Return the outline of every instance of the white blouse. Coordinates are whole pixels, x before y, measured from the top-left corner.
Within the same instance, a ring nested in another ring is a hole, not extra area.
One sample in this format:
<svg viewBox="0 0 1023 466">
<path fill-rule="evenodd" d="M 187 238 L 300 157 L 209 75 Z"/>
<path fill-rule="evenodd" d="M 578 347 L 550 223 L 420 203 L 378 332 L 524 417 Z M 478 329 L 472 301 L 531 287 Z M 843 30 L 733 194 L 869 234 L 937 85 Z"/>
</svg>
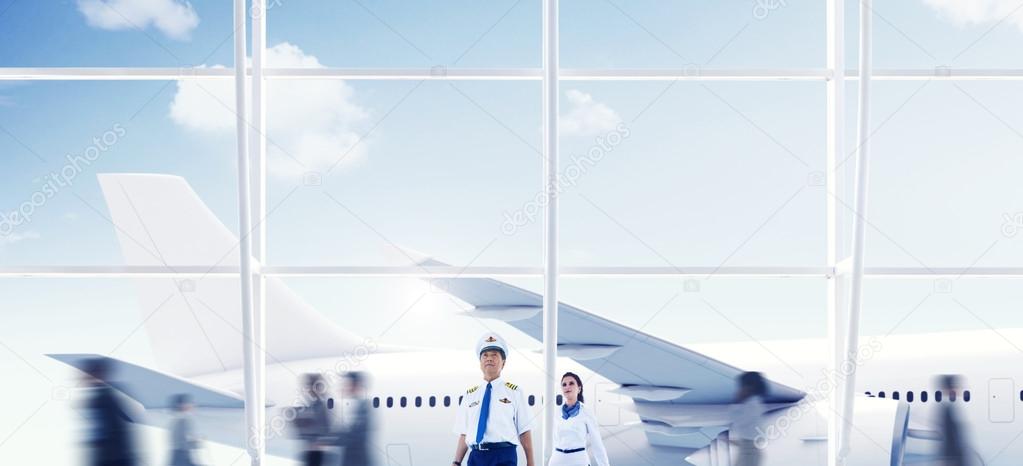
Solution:
<svg viewBox="0 0 1023 466">
<path fill-rule="evenodd" d="M 600 435 L 598 424 L 594 415 L 585 404 L 580 403 L 581 407 L 578 414 L 566 420 L 559 415 L 557 419 L 554 434 L 554 447 L 558 449 L 567 450 L 586 448 L 586 451 L 566 454 L 557 451 L 553 452 L 549 466 L 588 465 L 590 454 L 595 459 L 597 466 L 609 466 L 608 456 Z"/>
</svg>

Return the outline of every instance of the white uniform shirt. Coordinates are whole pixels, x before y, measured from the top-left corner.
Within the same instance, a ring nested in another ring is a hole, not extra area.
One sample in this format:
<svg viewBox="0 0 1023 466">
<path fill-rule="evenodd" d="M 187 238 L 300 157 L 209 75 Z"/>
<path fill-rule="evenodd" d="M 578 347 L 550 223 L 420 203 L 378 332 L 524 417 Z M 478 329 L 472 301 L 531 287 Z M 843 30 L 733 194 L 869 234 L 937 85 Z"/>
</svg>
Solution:
<svg viewBox="0 0 1023 466">
<path fill-rule="evenodd" d="M 509 442 L 519 446 L 519 436 L 532 429 L 531 416 L 522 390 L 500 377 L 492 382 L 489 416 L 482 443 Z M 483 398 L 486 392 L 487 382 L 479 384 L 468 389 L 456 411 L 456 417 L 453 432 L 466 435 L 466 443 L 469 447 L 476 443 L 477 429 L 481 412 Z"/>
<path fill-rule="evenodd" d="M 580 448 L 587 448 L 586 451 L 566 454 L 555 451 L 549 463 L 551 466 L 586 465 L 590 464 L 588 456 L 592 455 L 598 466 L 608 466 L 609 462 L 606 450 L 603 444 L 595 416 L 585 404 L 580 403 L 580 412 L 566 420 L 558 412 L 554 434 L 554 447 L 563 450 L 572 450 Z"/>
</svg>

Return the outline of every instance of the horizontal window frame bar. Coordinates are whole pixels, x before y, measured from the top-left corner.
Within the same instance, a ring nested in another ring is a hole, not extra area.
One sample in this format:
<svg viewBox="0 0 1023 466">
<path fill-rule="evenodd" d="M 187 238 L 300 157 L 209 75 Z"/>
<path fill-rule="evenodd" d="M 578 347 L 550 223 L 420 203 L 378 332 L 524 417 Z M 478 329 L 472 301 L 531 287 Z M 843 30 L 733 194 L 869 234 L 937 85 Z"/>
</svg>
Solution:
<svg viewBox="0 0 1023 466">
<path fill-rule="evenodd" d="M 543 277 L 543 267 L 514 266 L 263 266 L 256 269 L 255 274 L 267 277 L 295 278 L 300 277 L 401 277 L 420 278 Z M 571 278 L 604 277 L 689 277 L 701 279 L 715 278 L 766 279 L 795 278 L 833 278 L 837 271 L 845 276 L 848 272 L 824 267 L 774 266 L 682 267 L 656 266 L 647 267 L 627 266 L 588 266 L 584 267 L 562 267 L 559 276 Z M 0 278 L 154 278 L 233 277 L 240 272 L 236 266 L 14 266 L 0 267 Z M 1023 267 L 924 268 L 920 267 L 867 267 L 864 272 L 867 278 L 898 279 L 986 278 L 1005 279 L 1023 278 Z"/>
<path fill-rule="evenodd" d="M 371 69 L 367 68 L 264 68 L 264 74 L 269 80 L 288 79 L 330 79 L 386 81 L 392 80 L 483 81 L 542 81 L 542 68 L 515 68 L 471 69 L 434 67 L 430 68 Z M 794 69 L 704 69 L 700 68 L 654 69 L 592 69 L 562 68 L 560 72 L 560 81 L 829 81 L 833 75 L 832 70 L 812 68 Z M 0 81 L 39 81 L 80 80 L 93 81 L 114 80 L 119 81 L 213 79 L 233 79 L 233 68 L 204 68 L 182 67 L 149 68 L 109 67 L 0 67 Z M 872 79 L 890 81 L 951 80 L 1023 81 L 1023 69 L 962 69 L 938 67 L 931 69 L 895 69 L 873 70 Z M 846 70 L 846 79 L 858 79 L 857 70 Z"/>
</svg>

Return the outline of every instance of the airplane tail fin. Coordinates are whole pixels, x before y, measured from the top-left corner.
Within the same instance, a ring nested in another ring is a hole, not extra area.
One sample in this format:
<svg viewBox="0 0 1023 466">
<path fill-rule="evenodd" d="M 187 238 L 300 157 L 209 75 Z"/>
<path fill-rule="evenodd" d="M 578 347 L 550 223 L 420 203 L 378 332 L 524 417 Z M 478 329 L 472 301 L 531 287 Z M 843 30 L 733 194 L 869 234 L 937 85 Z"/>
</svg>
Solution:
<svg viewBox="0 0 1023 466">
<path fill-rule="evenodd" d="M 177 266 L 231 266 L 239 263 L 238 237 L 223 224 L 182 177 L 156 174 L 99 174 L 99 182 L 111 215 L 126 264 L 137 266 L 167 266 L 170 270 Z M 209 276 L 189 279 L 155 278 L 136 278 L 141 309 L 156 359 L 162 369 L 180 376 L 191 376 L 241 368 L 243 364 L 242 325 L 238 277 Z M 302 359 L 339 356 L 368 352 L 369 341 L 340 328 L 305 302 L 278 278 L 268 276 L 266 283 L 266 350 L 268 364 Z"/>
</svg>

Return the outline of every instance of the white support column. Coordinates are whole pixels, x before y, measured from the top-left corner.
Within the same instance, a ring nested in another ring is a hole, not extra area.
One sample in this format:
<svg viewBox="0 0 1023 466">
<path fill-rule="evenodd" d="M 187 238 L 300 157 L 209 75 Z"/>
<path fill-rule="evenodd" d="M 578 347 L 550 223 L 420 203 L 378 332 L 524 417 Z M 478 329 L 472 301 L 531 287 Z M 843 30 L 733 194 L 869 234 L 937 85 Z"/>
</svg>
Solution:
<svg viewBox="0 0 1023 466">
<path fill-rule="evenodd" d="M 252 233 L 253 245 L 253 255 L 257 265 L 253 273 L 254 279 L 253 302 L 253 324 L 255 345 L 253 366 L 257 369 L 254 373 L 258 402 L 264 409 L 257 410 L 259 427 L 264 436 L 266 427 L 265 393 L 266 387 L 265 373 L 266 355 L 266 278 L 262 271 L 262 267 L 266 262 L 266 118 L 265 82 L 264 77 L 266 42 L 266 19 L 267 9 L 266 0 L 252 0 L 251 11 L 252 66 L 251 77 L 251 104 L 252 108 L 250 126 L 251 169 L 251 186 L 253 190 L 251 202 L 252 218 L 256 224 Z"/>
<path fill-rule="evenodd" d="M 844 0 L 828 0 L 827 5 L 827 67 L 831 76 L 826 85 L 827 103 L 827 136 L 825 181 L 826 229 L 826 268 L 835 271 L 827 281 L 827 315 L 828 337 L 832 344 L 829 359 L 828 383 L 831 388 L 828 399 L 831 413 L 828 425 L 828 466 L 837 466 L 839 447 L 840 417 L 834 414 L 841 412 L 842 405 L 839 385 L 841 381 L 838 374 L 844 349 L 843 300 L 841 283 L 842 277 L 836 269 L 840 253 L 838 249 L 840 226 L 836 196 L 842 195 L 841 175 L 837 172 L 837 162 L 845 150 L 845 81 Z"/>
<path fill-rule="evenodd" d="M 558 231 L 557 198 L 558 157 L 559 77 L 558 0 L 543 0 L 543 7 L 543 115 L 543 152 L 545 157 L 544 176 L 544 185 L 546 200 L 544 255 L 544 269 L 545 285 L 543 297 L 545 374 L 543 440 L 540 452 L 542 464 L 546 464 L 553 447 L 553 434 L 556 405 L 555 401 L 558 382 L 556 378 L 558 303 Z"/>
<path fill-rule="evenodd" d="M 853 224 L 852 263 L 849 291 L 849 301 L 843 369 L 848 370 L 842 392 L 843 409 L 842 414 L 844 420 L 839 438 L 840 442 L 839 456 L 844 460 L 850 452 L 850 434 L 853 422 L 857 353 L 859 334 L 859 323 L 862 304 L 862 289 L 864 266 L 865 220 L 868 204 L 869 158 L 869 131 L 871 68 L 872 0 L 860 0 L 859 57 L 860 79 L 859 84 L 858 119 L 857 131 L 858 147 L 856 158 L 855 191 Z"/>
<path fill-rule="evenodd" d="M 250 196 L 251 172 L 249 168 L 248 142 L 248 130 L 246 116 L 247 81 L 246 76 L 246 29 L 247 13 L 245 0 L 234 0 L 235 51 L 234 49 L 237 142 L 238 154 L 239 221 L 240 282 L 243 328 L 244 373 L 245 393 L 246 445 L 253 466 L 260 466 L 264 449 L 264 433 L 261 423 L 265 406 L 265 389 L 259 382 L 262 378 L 263 368 L 256 364 L 257 342 L 257 320 L 254 314 L 253 293 L 251 222 L 252 206 Z"/>
</svg>

